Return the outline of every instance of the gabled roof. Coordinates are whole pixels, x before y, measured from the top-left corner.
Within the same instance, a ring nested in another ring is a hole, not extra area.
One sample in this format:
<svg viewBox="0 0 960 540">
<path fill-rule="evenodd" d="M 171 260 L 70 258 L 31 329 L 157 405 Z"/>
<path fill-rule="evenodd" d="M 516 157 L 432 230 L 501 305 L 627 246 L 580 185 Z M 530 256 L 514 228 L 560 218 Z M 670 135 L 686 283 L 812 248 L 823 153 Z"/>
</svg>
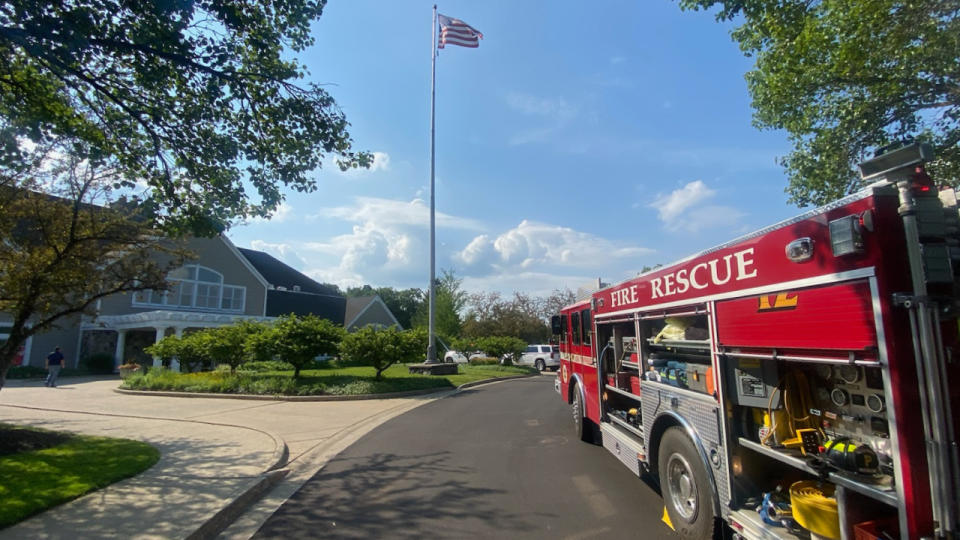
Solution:
<svg viewBox="0 0 960 540">
<path fill-rule="evenodd" d="M 298 287 L 300 292 L 331 296 L 342 297 L 337 291 L 321 284 L 282 262 L 267 253 L 250 249 L 237 247 L 238 251 L 248 260 L 269 285 L 278 290 L 295 291 Z"/>
<path fill-rule="evenodd" d="M 350 328 L 367 310 L 376 305 L 380 305 L 389 316 L 393 324 L 399 327 L 401 326 L 393 314 L 390 310 L 378 295 L 373 296 L 357 297 L 348 297 L 346 300 L 346 306 L 343 323 L 345 328 Z"/>
</svg>

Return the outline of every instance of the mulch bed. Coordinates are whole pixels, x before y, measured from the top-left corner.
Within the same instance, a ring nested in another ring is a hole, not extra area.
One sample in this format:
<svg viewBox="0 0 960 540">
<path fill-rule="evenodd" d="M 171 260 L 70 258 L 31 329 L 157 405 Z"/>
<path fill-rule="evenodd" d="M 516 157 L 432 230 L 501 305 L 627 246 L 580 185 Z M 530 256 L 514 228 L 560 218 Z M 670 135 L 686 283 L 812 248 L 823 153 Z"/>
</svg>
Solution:
<svg viewBox="0 0 960 540">
<path fill-rule="evenodd" d="M 10 455 L 18 453 L 40 450 L 57 446 L 66 442 L 74 437 L 69 434 L 33 430 L 14 427 L 0 426 L 0 456 Z"/>
</svg>

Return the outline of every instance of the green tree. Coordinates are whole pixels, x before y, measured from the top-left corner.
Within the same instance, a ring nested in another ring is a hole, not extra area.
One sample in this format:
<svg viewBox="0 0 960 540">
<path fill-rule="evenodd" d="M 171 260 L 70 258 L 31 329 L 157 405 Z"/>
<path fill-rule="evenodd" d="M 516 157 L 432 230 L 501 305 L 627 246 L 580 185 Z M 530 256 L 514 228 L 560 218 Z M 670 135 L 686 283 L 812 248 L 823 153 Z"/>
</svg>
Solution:
<svg viewBox="0 0 960 540">
<path fill-rule="evenodd" d="M 0 164 L 12 169 L 23 165 L 28 158 L 16 143 L 23 137 L 40 144 L 62 138 L 80 141 L 102 156 L 114 156 L 126 174 L 123 182 L 132 187 L 132 178 L 148 183 L 150 200 L 165 210 L 157 215 L 167 225 L 207 234 L 219 232 L 232 218 L 269 215 L 283 198 L 281 185 L 303 192 L 316 189 L 311 172 L 319 167 L 325 155 L 333 155 L 342 169 L 370 166 L 371 154 L 352 151 L 347 121 L 328 92 L 313 83 L 299 83 L 308 73 L 295 56 L 313 44 L 310 25 L 321 16 L 326 0 L 265 0 L 243 3 L 202 0 L 183 2 L 132 2 L 117 0 L 78 0 L 66 3 L 13 0 L 0 5 Z"/>
<path fill-rule="evenodd" d="M 0 312 L 11 317 L 9 338 L 0 344 L 0 389 L 17 351 L 29 337 L 49 330 L 80 315 L 94 315 L 98 300 L 113 295 L 150 289 L 166 289 L 165 272 L 181 264 L 188 253 L 158 233 L 148 211 L 135 200 L 114 197 L 114 187 L 123 175 L 109 162 L 88 153 L 84 155 L 64 154 L 63 147 L 51 145 L 34 150 L 35 162 L 17 171 L 0 171 Z M 102 202 L 111 200 L 112 204 L 103 207 Z"/>
<path fill-rule="evenodd" d="M 754 69 L 745 75 L 755 110 L 754 121 L 759 128 L 787 130 L 794 149 L 780 160 L 790 179 L 786 190 L 791 202 L 801 205 L 820 205 L 863 187 L 855 166 L 878 149 L 911 136 L 934 145 L 936 159 L 927 168 L 938 180 L 956 183 L 960 180 L 960 72 L 957 68 L 960 43 L 960 0 L 825 0 L 813 2 L 805 0 L 679 0 L 684 9 L 708 9 L 719 5 L 718 20 L 742 22 L 731 34 L 746 55 L 756 57 Z"/>
<path fill-rule="evenodd" d="M 520 339 L 526 343 L 541 343 L 549 339 L 550 330 L 546 323 L 546 311 L 544 299 L 530 296 L 520 292 L 515 292 L 513 298 L 509 300 L 503 299 L 498 292 L 471 294 L 469 300 L 471 306 L 463 324 L 463 336 L 474 339 L 489 336 L 509 336 Z"/>
<path fill-rule="evenodd" d="M 361 287 L 352 287 L 347 289 L 346 296 L 351 297 L 358 297 L 378 295 L 393 314 L 402 328 L 407 329 L 412 328 L 414 315 L 424 300 L 425 296 L 423 291 L 415 288 L 403 289 L 395 289 L 391 287 L 381 287 L 375 288 L 369 285 L 365 285 Z"/>
<path fill-rule="evenodd" d="M 462 279 L 456 277 L 455 272 L 449 269 L 444 269 L 435 281 L 436 300 L 435 305 L 435 333 L 449 340 L 458 337 L 461 332 L 462 321 L 461 312 L 467 305 L 469 294 L 461 289 Z M 414 327 L 428 327 L 429 315 L 429 293 L 426 293 L 424 300 L 417 309 L 412 322 Z"/>
<path fill-rule="evenodd" d="M 343 359 L 349 362 L 373 367 L 376 371 L 376 378 L 381 378 L 381 374 L 393 364 L 399 362 L 412 362 L 422 355 L 427 341 L 425 333 L 421 330 L 411 330 L 401 331 L 395 327 L 383 328 L 371 325 L 362 328 L 346 336 L 341 343 L 340 350 Z"/>
<path fill-rule="evenodd" d="M 477 347 L 490 357 L 499 358 L 509 355 L 512 360 L 516 360 L 525 350 L 527 345 L 526 341 L 515 337 L 501 336 L 490 336 L 486 337 L 477 338 L 474 342 Z"/>
<path fill-rule="evenodd" d="M 291 314 L 279 318 L 271 327 L 262 332 L 251 335 L 247 341 L 247 351 L 254 358 L 274 357 L 294 365 L 294 378 L 299 378 L 300 371 L 311 364 L 317 356 L 335 354 L 346 333 L 343 328 L 326 319 L 311 315 L 301 317 Z"/>
<path fill-rule="evenodd" d="M 219 364 L 225 364 L 230 366 L 232 372 L 241 364 L 249 360 L 251 356 L 246 344 L 255 336 L 267 331 L 268 327 L 264 324 L 248 321 L 241 321 L 238 323 L 201 331 L 194 335 L 203 334 L 208 356 L 214 365 Z"/>
<path fill-rule="evenodd" d="M 175 336 L 167 336 L 156 343 L 145 348 L 145 352 L 154 356 L 160 357 L 164 364 L 168 364 L 175 359 L 179 362 L 182 371 L 189 372 L 211 369 L 214 361 L 210 354 L 209 338 L 202 330 L 179 337 Z"/>
</svg>

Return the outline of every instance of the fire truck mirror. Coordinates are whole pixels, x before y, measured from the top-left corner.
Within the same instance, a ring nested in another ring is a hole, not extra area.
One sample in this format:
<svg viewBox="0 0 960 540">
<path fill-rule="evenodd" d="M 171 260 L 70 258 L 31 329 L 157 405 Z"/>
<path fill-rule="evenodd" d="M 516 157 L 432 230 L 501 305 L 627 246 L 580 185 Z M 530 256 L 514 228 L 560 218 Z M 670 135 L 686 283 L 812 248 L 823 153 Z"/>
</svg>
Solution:
<svg viewBox="0 0 960 540">
<path fill-rule="evenodd" d="M 561 335 L 561 324 L 559 315 L 555 315 L 551 317 L 551 327 L 553 335 Z"/>
</svg>

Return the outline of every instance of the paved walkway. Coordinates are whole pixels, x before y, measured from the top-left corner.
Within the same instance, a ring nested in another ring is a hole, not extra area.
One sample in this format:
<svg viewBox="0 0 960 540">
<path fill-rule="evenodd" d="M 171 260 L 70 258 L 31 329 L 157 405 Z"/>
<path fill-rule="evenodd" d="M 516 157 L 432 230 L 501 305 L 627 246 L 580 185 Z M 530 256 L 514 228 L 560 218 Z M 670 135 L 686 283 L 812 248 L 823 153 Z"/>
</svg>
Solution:
<svg viewBox="0 0 960 540">
<path fill-rule="evenodd" d="M 280 505 L 331 458 L 382 422 L 447 393 L 416 397 L 353 401 L 297 402 L 210 398 L 204 399 L 131 395 L 114 392 L 120 381 L 115 378 L 61 379 L 58 388 L 45 388 L 41 381 L 9 381 L 0 392 L 0 422 L 29 425 L 48 429 L 141 440 L 158 447 L 162 459 L 146 472 L 42 513 L 0 532 L 0 540 L 27 538 L 177 538 L 249 538 Z"/>
</svg>

